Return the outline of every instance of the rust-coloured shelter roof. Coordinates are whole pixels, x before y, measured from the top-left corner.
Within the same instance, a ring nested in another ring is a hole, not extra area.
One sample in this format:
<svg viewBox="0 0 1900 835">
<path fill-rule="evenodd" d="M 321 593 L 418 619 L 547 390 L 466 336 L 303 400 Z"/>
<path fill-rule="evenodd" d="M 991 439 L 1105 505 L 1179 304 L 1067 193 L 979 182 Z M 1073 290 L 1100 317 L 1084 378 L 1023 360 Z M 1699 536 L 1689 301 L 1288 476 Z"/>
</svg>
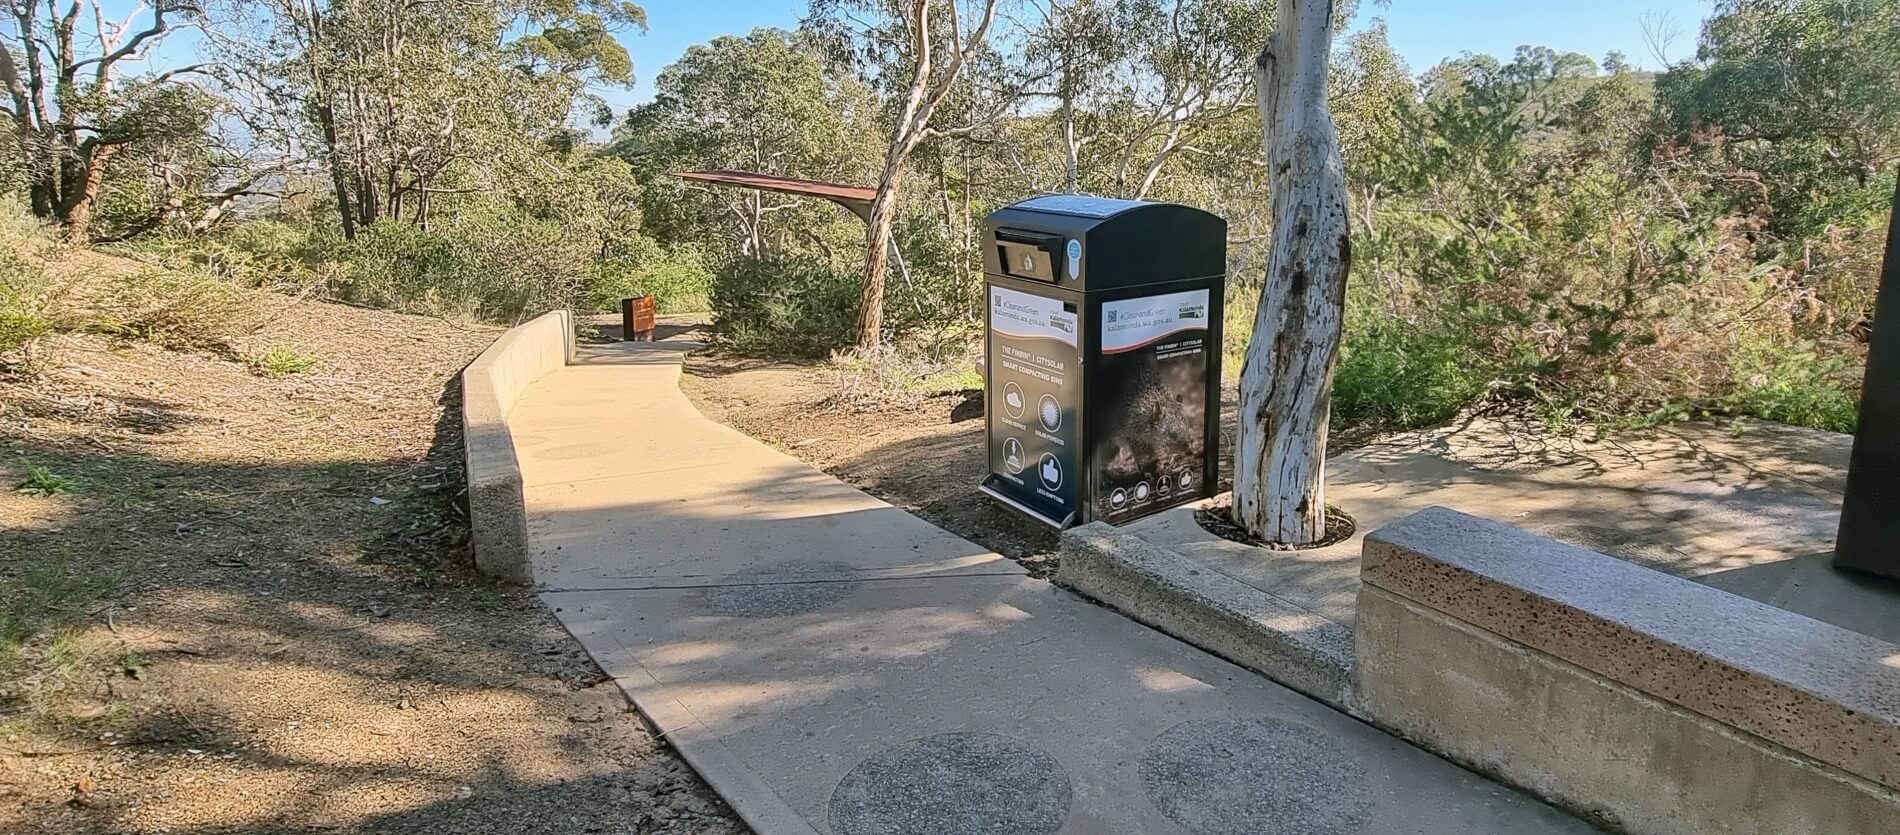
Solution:
<svg viewBox="0 0 1900 835">
<path fill-rule="evenodd" d="M 817 197 L 835 202 L 861 216 L 867 215 L 869 206 L 876 196 L 876 188 L 855 186 L 731 170 L 713 170 L 709 171 L 678 172 L 673 175 L 686 179 L 796 195 Z"/>
</svg>

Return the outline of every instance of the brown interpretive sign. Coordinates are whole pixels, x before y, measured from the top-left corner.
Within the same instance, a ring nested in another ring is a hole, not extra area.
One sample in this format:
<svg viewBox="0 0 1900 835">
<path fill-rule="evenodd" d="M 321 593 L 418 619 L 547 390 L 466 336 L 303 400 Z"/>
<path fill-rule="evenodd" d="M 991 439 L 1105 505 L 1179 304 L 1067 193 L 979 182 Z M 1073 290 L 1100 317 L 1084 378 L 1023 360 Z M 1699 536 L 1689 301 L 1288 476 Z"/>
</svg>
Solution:
<svg viewBox="0 0 1900 835">
<path fill-rule="evenodd" d="M 623 299 L 621 306 L 623 331 L 623 341 L 652 341 L 657 324 L 656 296 L 651 295 L 633 298 Z"/>
</svg>

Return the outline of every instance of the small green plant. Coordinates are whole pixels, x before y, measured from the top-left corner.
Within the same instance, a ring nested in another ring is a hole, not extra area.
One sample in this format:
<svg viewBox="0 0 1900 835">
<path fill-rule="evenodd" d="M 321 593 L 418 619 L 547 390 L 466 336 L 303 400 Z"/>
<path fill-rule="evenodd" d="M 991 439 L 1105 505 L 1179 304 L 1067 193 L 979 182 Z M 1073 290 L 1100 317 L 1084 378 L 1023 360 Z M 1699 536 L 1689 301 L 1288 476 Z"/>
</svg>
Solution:
<svg viewBox="0 0 1900 835">
<path fill-rule="evenodd" d="M 368 468 L 363 462 L 352 460 L 334 460 L 319 465 L 319 470 L 326 476 L 339 479 L 353 479 L 362 476 Z"/>
<path fill-rule="evenodd" d="M 82 666 L 93 662 L 98 648 L 82 635 L 86 613 L 118 587 L 123 578 L 123 571 L 83 571 L 72 568 L 69 553 L 61 551 L 46 565 L 0 581 L 0 703 L 11 701 L 25 706 L 29 715 L 41 715 L 51 708 L 59 694 L 68 690 Z"/>
<path fill-rule="evenodd" d="M 71 479 L 43 466 L 35 466 L 30 469 L 26 480 L 16 487 L 16 492 L 32 495 L 57 495 L 72 492 L 78 485 Z"/>
<path fill-rule="evenodd" d="M 52 322 L 44 316 L 16 310 L 0 309 L 0 353 L 12 351 L 23 347 L 52 329 Z"/>
<path fill-rule="evenodd" d="M 265 351 L 245 357 L 245 363 L 258 372 L 273 376 L 282 376 L 306 372 L 320 361 L 315 356 L 302 354 L 287 346 L 272 346 Z"/>
<path fill-rule="evenodd" d="M 151 663 L 149 658 L 135 651 L 128 650 L 120 655 L 117 662 L 118 669 L 124 676 L 137 680 L 144 680 Z"/>
</svg>

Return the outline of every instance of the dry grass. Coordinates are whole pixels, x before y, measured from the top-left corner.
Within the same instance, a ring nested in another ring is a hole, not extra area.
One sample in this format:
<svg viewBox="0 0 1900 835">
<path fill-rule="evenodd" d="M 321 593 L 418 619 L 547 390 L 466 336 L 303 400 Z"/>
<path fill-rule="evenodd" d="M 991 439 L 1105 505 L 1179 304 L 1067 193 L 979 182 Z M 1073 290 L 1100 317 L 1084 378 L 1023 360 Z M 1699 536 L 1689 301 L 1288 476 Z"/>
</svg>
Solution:
<svg viewBox="0 0 1900 835">
<path fill-rule="evenodd" d="M 33 374 L 0 375 L 0 647 L 0 832 L 39 835 L 340 831 L 425 833 L 738 832 L 730 813 L 627 707 L 622 696 L 530 593 L 491 585 L 467 570 L 455 375 L 498 330 L 273 296 L 275 316 L 246 324 L 222 352 L 168 349 L 152 342 L 73 330 L 46 335 Z M 288 345 L 323 362 L 296 374 L 260 374 L 238 359 Z M 12 491 L 39 466 L 73 481 L 77 490 L 33 494 Z M 129 274 L 142 265 L 108 259 Z"/>
</svg>

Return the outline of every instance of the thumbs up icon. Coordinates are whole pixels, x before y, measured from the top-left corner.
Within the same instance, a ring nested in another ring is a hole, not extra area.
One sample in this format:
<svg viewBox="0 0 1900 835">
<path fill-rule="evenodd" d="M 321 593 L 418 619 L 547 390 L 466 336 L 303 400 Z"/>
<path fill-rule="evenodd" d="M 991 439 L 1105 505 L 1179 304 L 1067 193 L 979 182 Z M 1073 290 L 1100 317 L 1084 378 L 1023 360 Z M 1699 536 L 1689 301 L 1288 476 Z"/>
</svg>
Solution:
<svg viewBox="0 0 1900 835">
<path fill-rule="evenodd" d="M 1047 488 L 1053 490 L 1060 488 L 1062 481 L 1062 473 L 1060 464 L 1053 455 L 1045 453 L 1041 458 L 1040 475 L 1042 480 Z"/>
</svg>

